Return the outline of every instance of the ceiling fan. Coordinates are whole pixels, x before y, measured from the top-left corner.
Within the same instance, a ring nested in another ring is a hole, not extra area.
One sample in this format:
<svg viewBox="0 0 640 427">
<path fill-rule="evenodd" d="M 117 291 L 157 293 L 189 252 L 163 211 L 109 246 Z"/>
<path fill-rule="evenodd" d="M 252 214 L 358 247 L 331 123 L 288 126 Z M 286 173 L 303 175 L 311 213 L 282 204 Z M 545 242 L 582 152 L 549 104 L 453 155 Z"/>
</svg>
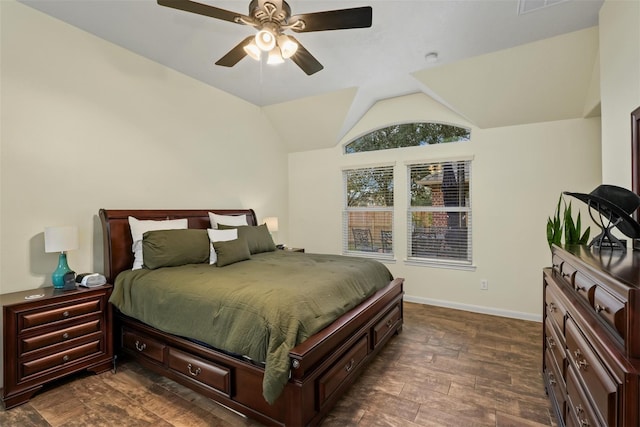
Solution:
<svg viewBox="0 0 640 427">
<path fill-rule="evenodd" d="M 311 75 L 323 69 L 322 64 L 293 37 L 283 33 L 286 29 L 296 33 L 370 27 L 372 23 L 372 8 L 368 6 L 303 14 L 292 16 L 290 7 L 285 0 L 252 0 L 249 5 L 249 14 L 245 15 L 189 0 L 157 0 L 159 5 L 194 13 L 239 24 L 252 26 L 257 29 L 257 33 L 244 39 L 224 56 L 217 61 L 216 65 L 232 67 L 247 55 L 256 60 L 260 60 L 263 52 L 267 53 L 267 64 L 283 63 L 288 57 L 301 68 L 307 75 Z"/>
</svg>

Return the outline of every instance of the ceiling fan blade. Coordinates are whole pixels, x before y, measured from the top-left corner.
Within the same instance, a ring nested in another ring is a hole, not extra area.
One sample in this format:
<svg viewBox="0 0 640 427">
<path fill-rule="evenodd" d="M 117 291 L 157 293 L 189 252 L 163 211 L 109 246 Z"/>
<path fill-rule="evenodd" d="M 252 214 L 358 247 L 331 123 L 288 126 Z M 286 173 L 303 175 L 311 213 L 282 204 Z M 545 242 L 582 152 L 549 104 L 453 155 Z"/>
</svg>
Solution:
<svg viewBox="0 0 640 427">
<path fill-rule="evenodd" d="M 247 44 L 255 37 L 253 35 L 246 38 L 237 45 L 215 63 L 217 65 L 229 67 L 232 67 L 236 64 L 247 55 L 243 48 Z"/>
<path fill-rule="evenodd" d="M 185 11 L 231 22 L 237 23 L 236 18 L 239 17 L 249 18 L 241 14 L 223 9 L 188 0 L 156 0 L 159 5 Z"/>
<path fill-rule="evenodd" d="M 308 50 L 301 45 L 300 42 L 293 37 L 289 36 L 292 39 L 299 45 L 296 52 L 290 59 L 300 67 L 307 75 L 311 75 L 317 72 L 322 70 L 324 67 L 318 62 L 316 58 L 311 55 Z"/>
<path fill-rule="evenodd" d="M 371 27 L 372 23 L 372 8 L 368 6 L 363 7 L 320 12 L 297 15 L 290 17 L 288 21 L 291 25 L 299 20 L 304 21 L 305 25 L 303 29 L 291 28 L 292 31 L 299 32 L 307 32 L 356 28 L 362 28 Z"/>
</svg>

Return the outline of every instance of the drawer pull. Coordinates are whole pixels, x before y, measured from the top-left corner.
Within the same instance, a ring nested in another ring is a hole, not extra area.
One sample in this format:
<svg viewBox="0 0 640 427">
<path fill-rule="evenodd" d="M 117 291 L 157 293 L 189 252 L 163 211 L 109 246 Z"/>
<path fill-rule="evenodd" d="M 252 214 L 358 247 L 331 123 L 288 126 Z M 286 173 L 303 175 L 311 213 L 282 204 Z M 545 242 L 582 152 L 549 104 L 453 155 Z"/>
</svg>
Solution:
<svg viewBox="0 0 640 427">
<path fill-rule="evenodd" d="M 146 349 L 146 344 L 144 343 L 140 343 L 140 341 L 138 340 L 136 340 L 135 345 L 136 349 L 141 352 Z"/>
<path fill-rule="evenodd" d="M 552 349 L 556 346 L 556 343 L 553 337 L 547 337 L 548 339 L 548 346 L 551 350 Z"/>
<path fill-rule="evenodd" d="M 67 362 L 69 361 L 69 357 L 68 355 L 64 355 L 62 359 L 64 361 L 62 362 Z"/>
<path fill-rule="evenodd" d="M 347 372 L 351 372 L 355 364 L 355 360 L 352 358 L 349 363 L 345 366 L 345 371 Z"/>
<path fill-rule="evenodd" d="M 549 310 L 550 312 L 554 312 L 558 309 L 557 308 L 554 302 L 550 302 L 549 305 Z"/>
<path fill-rule="evenodd" d="M 576 357 L 575 365 L 578 370 L 581 370 L 583 367 L 585 371 L 589 365 L 586 359 L 581 359 L 581 357 L 582 353 L 581 353 L 580 349 L 576 349 L 574 352 L 575 359 Z"/>
<path fill-rule="evenodd" d="M 549 373 L 548 378 L 549 376 L 549 381 L 550 385 L 554 386 L 558 383 L 557 382 L 553 373 Z"/>
<path fill-rule="evenodd" d="M 66 331 L 62 336 L 63 339 L 65 340 L 69 338 L 69 335 Z"/>
<path fill-rule="evenodd" d="M 576 408 L 576 412 L 579 418 L 580 427 L 581 426 L 587 427 L 590 425 L 589 424 L 588 420 L 585 419 L 580 416 L 585 413 L 585 411 L 581 404 L 578 404 Z"/>
<path fill-rule="evenodd" d="M 70 314 L 68 310 L 67 312 L 66 309 L 62 314 L 62 315 L 64 318 L 68 318 Z"/>
<path fill-rule="evenodd" d="M 608 310 L 606 306 L 603 306 L 599 304 L 596 304 L 595 307 L 596 312 L 599 313 L 603 311 L 606 312 L 608 312 Z"/>
<path fill-rule="evenodd" d="M 192 365 L 190 362 L 187 367 L 188 369 L 189 374 L 195 377 L 196 376 L 198 376 L 201 372 L 201 368 L 197 367 L 195 371 L 192 370 Z"/>
<path fill-rule="evenodd" d="M 391 328 L 391 327 L 393 323 L 392 319 L 390 319 L 386 322 L 386 326 L 389 328 Z"/>
</svg>

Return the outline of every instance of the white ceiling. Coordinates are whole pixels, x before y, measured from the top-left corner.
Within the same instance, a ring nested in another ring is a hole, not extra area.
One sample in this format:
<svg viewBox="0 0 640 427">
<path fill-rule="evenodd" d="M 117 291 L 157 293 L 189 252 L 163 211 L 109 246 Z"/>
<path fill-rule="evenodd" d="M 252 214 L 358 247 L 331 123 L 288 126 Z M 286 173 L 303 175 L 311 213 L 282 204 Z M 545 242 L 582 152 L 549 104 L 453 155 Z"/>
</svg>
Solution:
<svg viewBox="0 0 640 427">
<path fill-rule="evenodd" d="M 523 5 L 517 0 L 334 0 L 316 1 L 289 0 L 293 14 L 305 13 L 370 5 L 373 9 L 373 24 L 371 28 L 296 34 L 296 38 L 324 65 L 324 69 L 309 77 L 291 61 L 273 67 L 244 57 L 234 68 L 218 67 L 213 63 L 255 30 L 249 27 L 160 6 L 153 0 L 20 0 L 20 2 L 189 76 L 260 106 L 288 105 L 293 101 L 311 97 L 349 93 L 356 89 L 339 121 L 336 134 L 331 139 L 333 144 L 378 100 L 418 92 L 438 97 L 438 80 L 427 75 L 428 71 L 474 57 L 598 25 L 598 12 L 604 0 L 529 0 Z M 223 1 L 199 0 L 220 8 L 247 14 L 249 0 Z M 438 62 L 429 64 L 425 59 L 425 54 L 438 51 Z M 476 125 L 494 124 L 495 120 L 481 119 Z M 518 12 L 545 5 L 549 6 L 523 13 Z M 444 99 L 445 104 L 456 110 L 456 106 Z M 473 122 L 473 118 L 460 112 Z"/>
</svg>

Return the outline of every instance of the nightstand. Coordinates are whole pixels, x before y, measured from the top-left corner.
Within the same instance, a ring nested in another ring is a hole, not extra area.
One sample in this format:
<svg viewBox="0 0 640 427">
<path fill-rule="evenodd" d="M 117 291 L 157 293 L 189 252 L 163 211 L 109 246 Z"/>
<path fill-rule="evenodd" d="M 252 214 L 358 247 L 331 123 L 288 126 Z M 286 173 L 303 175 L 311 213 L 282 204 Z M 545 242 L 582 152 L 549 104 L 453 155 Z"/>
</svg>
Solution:
<svg viewBox="0 0 640 427">
<path fill-rule="evenodd" d="M 3 307 L 3 361 L 4 371 L 2 399 L 6 409 L 25 403 L 45 384 L 53 380 L 84 370 L 88 370 L 98 373 L 109 370 L 113 362 L 112 314 L 108 300 L 113 287 L 107 284 L 102 286 L 65 291 L 55 290 L 51 287 L 0 295 L 0 302 Z"/>
<path fill-rule="evenodd" d="M 292 252 L 299 252 L 304 253 L 306 249 L 302 248 L 289 247 L 285 247 L 281 250 Z"/>
</svg>

